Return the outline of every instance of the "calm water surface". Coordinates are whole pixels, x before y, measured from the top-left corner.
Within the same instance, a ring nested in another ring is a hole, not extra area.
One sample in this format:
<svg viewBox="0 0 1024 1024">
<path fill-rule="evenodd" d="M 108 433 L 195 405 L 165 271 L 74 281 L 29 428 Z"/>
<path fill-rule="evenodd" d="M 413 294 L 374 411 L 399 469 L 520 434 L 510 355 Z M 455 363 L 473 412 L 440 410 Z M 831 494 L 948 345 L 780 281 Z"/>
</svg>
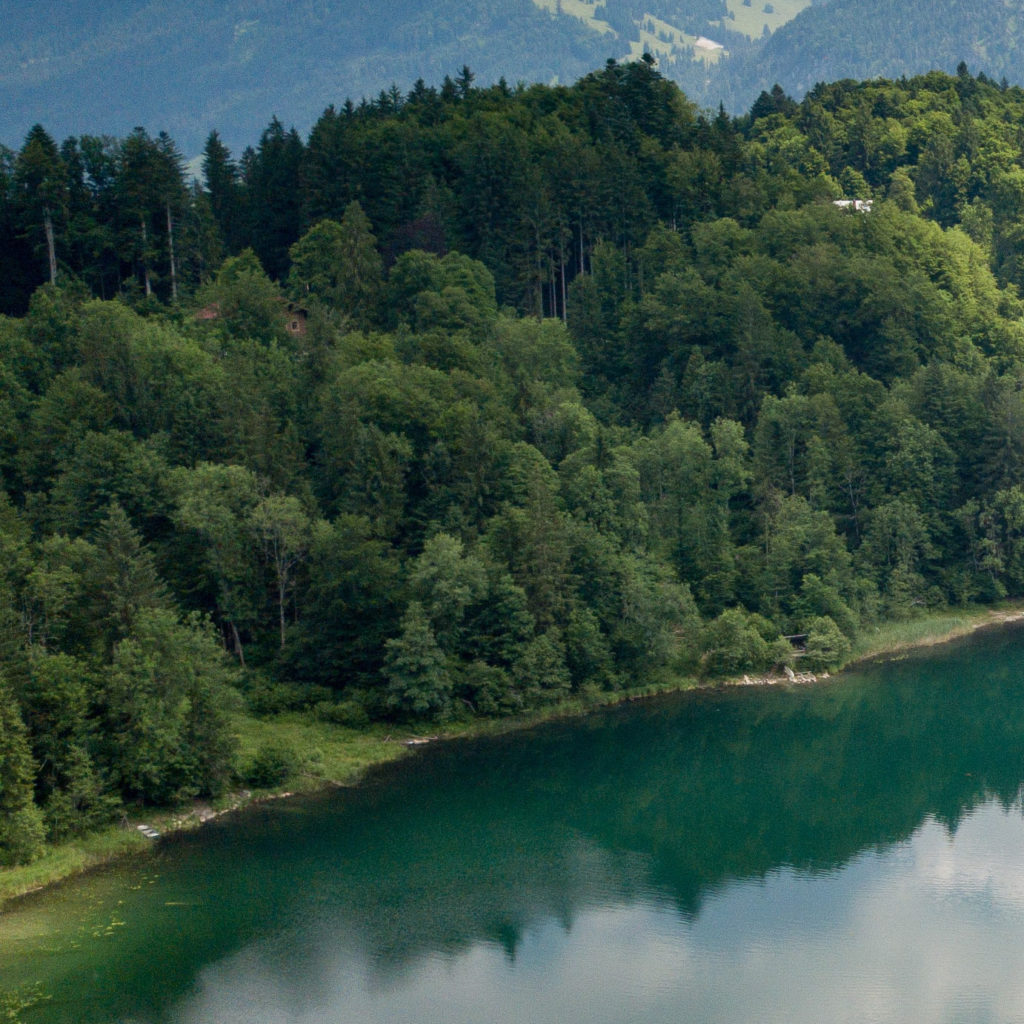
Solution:
<svg viewBox="0 0 1024 1024">
<path fill-rule="evenodd" d="M 18 904 L 0 916 L 0 989 L 34 991 L 47 998 L 22 1015 L 25 1022 L 165 1024 L 376 1024 L 534 1024 L 804 1022 L 1024 1022 L 1024 631 L 1008 628 L 812 687 L 685 695 L 499 739 L 437 746 L 377 774 L 359 790 L 276 804 L 161 843 L 155 859 L 120 866 Z"/>
</svg>

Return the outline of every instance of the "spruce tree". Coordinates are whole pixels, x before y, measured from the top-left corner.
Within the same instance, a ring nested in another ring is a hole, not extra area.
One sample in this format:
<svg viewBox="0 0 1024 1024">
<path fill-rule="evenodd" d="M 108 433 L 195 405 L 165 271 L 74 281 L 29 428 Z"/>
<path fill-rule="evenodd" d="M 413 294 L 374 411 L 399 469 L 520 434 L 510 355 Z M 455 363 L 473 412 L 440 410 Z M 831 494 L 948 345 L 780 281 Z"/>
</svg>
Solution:
<svg viewBox="0 0 1024 1024">
<path fill-rule="evenodd" d="M 18 705 L 7 683 L 0 677 L 0 867 L 29 862 L 41 852 L 44 833 L 41 813 L 33 801 L 33 785 L 36 770 Z"/>
<path fill-rule="evenodd" d="M 400 636 L 387 641 L 384 673 L 387 681 L 386 702 L 388 707 L 401 716 L 411 718 L 439 718 L 444 716 L 450 705 L 452 684 L 443 653 L 438 645 L 422 605 L 416 601 L 411 601 L 403 618 Z"/>
</svg>

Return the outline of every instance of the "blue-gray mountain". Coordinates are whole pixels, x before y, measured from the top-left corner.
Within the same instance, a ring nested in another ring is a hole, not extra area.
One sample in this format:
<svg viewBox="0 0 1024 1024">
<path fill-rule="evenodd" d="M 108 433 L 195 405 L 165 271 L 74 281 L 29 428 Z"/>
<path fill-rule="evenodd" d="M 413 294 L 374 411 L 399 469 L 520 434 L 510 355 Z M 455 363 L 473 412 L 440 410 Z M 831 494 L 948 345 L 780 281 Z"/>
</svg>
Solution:
<svg viewBox="0 0 1024 1024">
<path fill-rule="evenodd" d="M 937 69 L 951 72 L 960 62 L 997 80 L 1005 77 L 1012 85 L 1024 82 L 1024 5 L 1018 0 L 834 0 L 808 8 L 774 34 L 752 58 L 732 63 L 722 90 L 740 108 L 750 94 L 776 83 L 798 98 L 817 83 L 849 78 L 902 77 Z"/>
<path fill-rule="evenodd" d="M 0 49 L 0 142 L 18 148 L 32 123 L 42 122 L 55 137 L 99 131 L 122 137 L 140 123 L 153 132 L 166 130 L 188 155 L 197 152 L 212 127 L 237 151 L 257 137 L 272 115 L 305 131 L 328 104 L 374 96 L 394 86 L 405 93 L 421 77 L 431 85 L 469 65 L 480 85 L 498 81 L 572 81 L 607 60 L 654 52 L 661 70 L 701 105 L 747 111 L 760 91 L 777 81 L 796 97 L 817 81 L 882 74 L 892 76 L 967 63 L 972 70 L 1020 82 L 1019 1 L 840 0 L 808 6 L 808 0 L 652 0 L 633 10 L 624 0 L 467 0 L 461 3 L 400 0 L 383 6 L 355 0 L 232 0 L 213 6 L 192 0 L 67 0 L 55 17 L 52 5 L 30 0 L 5 10 L 5 30 Z"/>
</svg>

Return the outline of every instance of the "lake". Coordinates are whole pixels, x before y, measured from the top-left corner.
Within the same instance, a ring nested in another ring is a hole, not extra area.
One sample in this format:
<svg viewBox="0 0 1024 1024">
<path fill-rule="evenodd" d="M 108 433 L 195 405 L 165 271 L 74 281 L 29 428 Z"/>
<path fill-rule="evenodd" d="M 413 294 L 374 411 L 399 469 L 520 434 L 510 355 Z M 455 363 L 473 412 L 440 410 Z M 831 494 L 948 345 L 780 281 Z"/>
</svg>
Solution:
<svg viewBox="0 0 1024 1024">
<path fill-rule="evenodd" d="M 1024 629 L 1009 626 L 810 686 L 734 689 L 677 695 L 493 739 L 438 744 L 374 773 L 361 788 L 273 803 L 159 842 L 155 857 L 129 861 L 17 903 L 0 917 L 0 988 L 41 996 L 22 1021 L 153 1024 L 377 1024 L 619 1024 L 864 1022 L 1024 1022 Z"/>
</svg>

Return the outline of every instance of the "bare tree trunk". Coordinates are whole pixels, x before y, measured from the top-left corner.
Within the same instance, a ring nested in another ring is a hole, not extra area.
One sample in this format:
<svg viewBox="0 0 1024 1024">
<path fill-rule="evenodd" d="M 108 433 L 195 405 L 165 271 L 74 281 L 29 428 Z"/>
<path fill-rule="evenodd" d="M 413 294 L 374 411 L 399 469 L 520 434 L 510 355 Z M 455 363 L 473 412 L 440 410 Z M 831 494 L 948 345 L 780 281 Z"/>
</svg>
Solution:
<svg viewBox="0 0 1024 1024">
<path fill-rule="evenodd" d="M 143 247 L 142 259 L 145 287 L 145 293 L 148 298 L 152 295 L 152 291 L 150 275 L 147 258 L 148 244 L 148 234 L 144 215 L 140 215 L 140 219 Z"/>
<path fill-rule="evenodd" d="M 537 316 L 541 321 L 544 317 L 544 280 L 541 249 L 541 239 L 539 222 L 534 222 L 535 263 L 536 299 Z"/>
<path fill-rule="evenodd" d="M 169 201 L 166 204 L 166 211 L 170 268 L 171 281 L 172 301 L 176 302 L 178 297 L 177 284 L 177 270 L 174 246 L 173 221 Z"/>
<path fill-rule="evenodd" d="M 567 302 L 566 279 L 566 265 L 564 248 L 560 242 L 560 278 L 561 290 L 562 312 L 563 323 L 567 323 Z"/>
<path fill-rule="evenodd" d="M 44 208 L 44 226 L 47 244 L 49 265 L 50 283 L 55 285 L 57 278 L 57 267 L 55 251 L 55 242 L 52 218 L 49 208 Z"/>
<path fill-rule="evenodd" d="M 236 655 L 237 654 L 240 664 L 244 669 L 245 665 L 244 654 L 243 648 L 236 624 L 232 621 L 231 625 L 232 635 Z"/>
<path fill-rule="evenodd" d="M 279 597 L 280 637 L 280 648 L 283 652 L 285 648 L 286 612 L 285 610 L 287 583 L 283 577 L 280 576 L 278 585 Z"/>
</svg>

